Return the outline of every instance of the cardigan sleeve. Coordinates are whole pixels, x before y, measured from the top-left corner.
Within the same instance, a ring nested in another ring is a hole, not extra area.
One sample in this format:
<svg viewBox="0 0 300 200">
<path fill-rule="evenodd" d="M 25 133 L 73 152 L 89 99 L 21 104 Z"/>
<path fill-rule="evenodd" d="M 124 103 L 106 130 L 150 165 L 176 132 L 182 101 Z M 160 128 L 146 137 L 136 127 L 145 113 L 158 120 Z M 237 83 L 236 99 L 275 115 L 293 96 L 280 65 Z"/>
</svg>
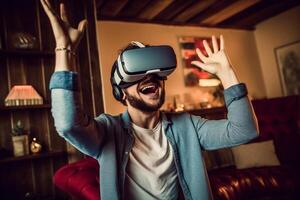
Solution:
<svg viewBox="0 0 300 200">
<path fill-rule="evenodd" d="M 86 154 L 95 158 L 99 155 L 101 145 L 104 139 L 105 134 L 106 126 L 105 118 L 98 117 L 97 120 L 87 115 L 83 111 L 80 107 L 80 103 L 78 91 L 78 77 L 77 73 L 69 71 L 61 71 L 53 73 L 50 81 L 51 99 L 52 109 L 51 109 L 54 120 L 55 127 L 60 136 L 61 136 L 76 148 L 85 154 Z"/>
<path fill-rule="evenodd" d="M 234 146 L 242 144 L 247 142 L 258 136 L 258 128 L 255 115 L 250 101 L 247 96 L 247 89 L 245 84 L 238 84 L 232 86 L 224 91 L 225 102 L 228 112 L 227 119 L 217 120 L 203 120 L 203 118 L 192 116 L 198 136 L 201 146 L 205 149 L 210 150 Z"/>
</svg>

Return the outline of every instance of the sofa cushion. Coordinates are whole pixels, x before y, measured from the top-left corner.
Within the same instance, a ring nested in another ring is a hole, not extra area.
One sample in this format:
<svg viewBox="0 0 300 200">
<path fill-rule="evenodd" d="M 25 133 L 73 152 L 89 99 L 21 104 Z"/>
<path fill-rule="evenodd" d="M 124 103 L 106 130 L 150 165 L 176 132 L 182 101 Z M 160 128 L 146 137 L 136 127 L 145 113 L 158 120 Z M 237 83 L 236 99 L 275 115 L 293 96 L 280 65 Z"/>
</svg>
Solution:
<svg viewBox="0 0 300 200">
<path fill-rule="evenodd" d="M 233 166 L 235 165 L 233 156 L 231 148 L 224 148 L 222 149 L 206 151 L 203 151 L 202 154 L 205 162 L 206 168 L 208 171 L 211 170 L 224 167 Z"/>
<path fill-rule="evenodd" d="M 232 148 L 232 150 L 235 162 L 237 169 L 241 169 L 253 167 L 271 166 L 275 166 L 280 165 L 279 161 L 276 154 L 275 155 L 275 150 L 274 145 L 272 140 L 271 140 L 263 142 L 255 143 L 254 143 L 242 145 L 235 147 Z"/>
</svg>

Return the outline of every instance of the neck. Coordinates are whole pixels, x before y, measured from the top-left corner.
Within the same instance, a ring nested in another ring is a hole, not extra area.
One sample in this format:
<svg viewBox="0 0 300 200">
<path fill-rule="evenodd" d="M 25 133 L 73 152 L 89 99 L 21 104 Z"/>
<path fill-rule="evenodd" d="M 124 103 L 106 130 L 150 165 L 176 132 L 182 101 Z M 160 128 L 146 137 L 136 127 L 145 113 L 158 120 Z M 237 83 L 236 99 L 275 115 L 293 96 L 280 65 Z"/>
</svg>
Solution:
<svg viewBox="0 0 300 200">
<path fill-rule="evenodd" d="M 152 112 L 145 112 L 129 106 L 128 108 L 128 112 L 130 116 L 133 123 L 143 128 L 152 129 L 156 126 L 160 119 L 160 112 L 159 110 Z"/>
</svg>

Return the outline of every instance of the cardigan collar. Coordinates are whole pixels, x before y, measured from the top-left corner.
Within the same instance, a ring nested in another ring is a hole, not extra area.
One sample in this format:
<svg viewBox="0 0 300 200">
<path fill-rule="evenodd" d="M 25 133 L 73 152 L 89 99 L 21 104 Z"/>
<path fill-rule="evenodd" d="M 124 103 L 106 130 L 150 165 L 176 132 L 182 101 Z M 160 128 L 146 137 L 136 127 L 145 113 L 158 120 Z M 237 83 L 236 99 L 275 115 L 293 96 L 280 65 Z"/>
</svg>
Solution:
<svg viewBox="0 0 300 200">
<path fill-rule="evenodd" d="M 128 110 L 127 110 L 121 114 L 122 127 L 126 129 L 129 129 L 131 126 L 131 120 Z M 162 123 L 164 128 L 167 129 L 168 125 L 171 125 L 172 123 L 171 119 L 168 117 L 166 113 L 162 112 L 161 113 L 162 119 Z"/>
</svg>

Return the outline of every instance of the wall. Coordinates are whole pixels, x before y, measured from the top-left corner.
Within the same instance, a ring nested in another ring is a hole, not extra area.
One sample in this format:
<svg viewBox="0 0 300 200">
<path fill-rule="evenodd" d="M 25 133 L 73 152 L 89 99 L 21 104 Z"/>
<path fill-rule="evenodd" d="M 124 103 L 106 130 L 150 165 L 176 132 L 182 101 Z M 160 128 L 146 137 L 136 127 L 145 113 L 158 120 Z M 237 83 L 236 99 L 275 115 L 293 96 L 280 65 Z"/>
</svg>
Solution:
<svg viewBox="0 0 300 200">
<path fill-rule="evenodd" d="M 299 6 L 280 14 L 265 21 L 257 25 L 255 33 L 256 43 L 262 69 L 262 73 L 264 81 L 266 88 L 266 93 L 268 98 L 274 97 L 283 96 L 283 92 L 281 87 L 279 73 L 274 51 L 274 48 L 299 40 L 300 40 L 300 22 L 299 24 L 300 16 L 300 6 Z"/>
<path fill-rule="evenodd" d="M 166 83 L 166 94 L 169 98 L 171 95 L 180 94 L 182 98 L 186 93 L 194 99 L 195 98 L 199 99 L 199 103 L 206 94 L 206 90 L 202 90 L 198 88 L 188 88 L 184 86 L 183 74 L 180 57 L 180 52 L 178 42 L 178 36 L 200 36 L 209 37 L 213 34 L 218 35 L 222 33 L 225 38 L 225 46 L 238 75 L 241 81 L 246 83 L 248 86 L 249 94 L 257 98 L 262 98 L 266 95 L 256 48 L 254 35 L 252 31 L 247 31 L 228 29 L 220 29 L 193 27 L 172 26 L 148 24 L 120 22 L 99 21 L 97 22 L 98 34 L 98 45 L 100 49 L 100 56 L 103 92 L 104 98 L 104 104 L 105 112 L 115 114 L 122 112 L 126 108 L 114 100 L 111 90 L 110 82 L 109 82 L 111 66 L 114 60 L 116 59 L 118 50 L 127 45 L 128 42 L 135 40 L 154 45 L 164 44 L 171 45 L 174 49 L 177 56 L 178 67 L 175 72 L 171 75 Z"/>
</svg>

